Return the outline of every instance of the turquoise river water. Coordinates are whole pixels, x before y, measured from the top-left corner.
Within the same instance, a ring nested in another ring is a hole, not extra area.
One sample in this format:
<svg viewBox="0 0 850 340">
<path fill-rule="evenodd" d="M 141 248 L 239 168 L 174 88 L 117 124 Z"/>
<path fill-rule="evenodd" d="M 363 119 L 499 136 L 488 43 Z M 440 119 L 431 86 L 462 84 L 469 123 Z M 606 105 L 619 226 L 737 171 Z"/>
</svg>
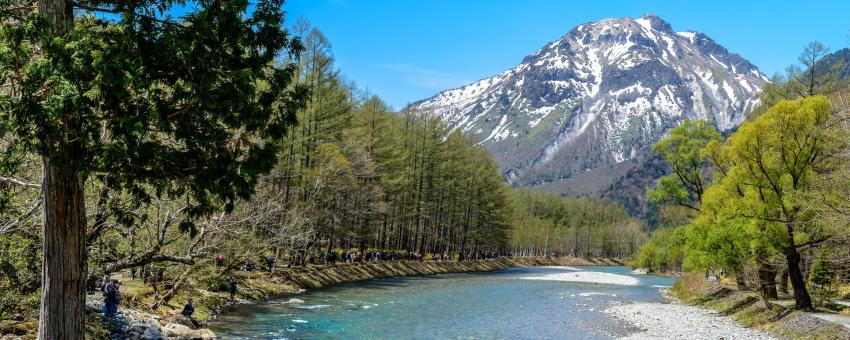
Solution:
<svg viewBox="0 0 850 340">
<path fill-rule="evenodd" d="M 646 275 L 634 275 L 625 267 L 581 266 L 576 268 L 584 272 L 601 272 L 637 278 L 637 285 L 627 285 L 527 279 L 546 275 L 572 273 L 573 269 L 554 267 L 516 268 L 486 273 L 446 274 L 371 280 L 310 291 L 295 297 L 305 301 L 301 304 L 286 303 L 290 298 L 243 306 L 219 316 L 211 328 L 223 339 L 610 339 L 637 331 L 633 327 L 602 312 L 608 306 L 619 303 L 663 301 L 658 288 L 672 284 L 672 279 Z"/>
</svg>

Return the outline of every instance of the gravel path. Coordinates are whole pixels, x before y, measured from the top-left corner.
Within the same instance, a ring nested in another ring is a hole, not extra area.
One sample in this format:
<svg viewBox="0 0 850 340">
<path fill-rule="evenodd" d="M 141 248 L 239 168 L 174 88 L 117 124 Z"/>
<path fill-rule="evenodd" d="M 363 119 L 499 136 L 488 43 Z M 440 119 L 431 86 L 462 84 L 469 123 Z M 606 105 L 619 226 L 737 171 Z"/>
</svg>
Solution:
<svg viewBox="0 0 850 340">
<path fill-rule="evenodd" d="M 722 339 L 726 340 L 735 339 L 775 339 L 767 334 L 751 329 L 742 326 L 729 317 L 719 313 L 698 307 L 672 303 L 635 303 L 610 307 L 604 311 L 615 317 L 626 321 L 643 330 L 630 335 L 623 339 L 700 339 L 713 340 Z"/>
<path fill-rule="evenodd" d="M 850 328 L 850 319 L 846 316 L 838 314 L 832 313 L 826 313 L 818 312 L 816 313 L 806 313 L 812 316 L 826 321 L 831 322 L 842 325 L 846 328 Z"/>
</svg>

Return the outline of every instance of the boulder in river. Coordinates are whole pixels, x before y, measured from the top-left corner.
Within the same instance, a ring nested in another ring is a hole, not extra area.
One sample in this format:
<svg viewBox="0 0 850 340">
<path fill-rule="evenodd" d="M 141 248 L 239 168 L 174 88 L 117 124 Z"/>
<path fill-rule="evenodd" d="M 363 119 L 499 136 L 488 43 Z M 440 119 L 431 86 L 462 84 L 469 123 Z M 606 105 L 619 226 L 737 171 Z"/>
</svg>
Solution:
<svg viewBox="0 0 850 340">
<path fill-rule="evenodd" d="M 305 301 L 300 299 L 294 298 L 292 298 L 287 301 L 288 304 L 300 304 L 305 303 Z"/>
<path fill-rule="evenodd" d="M 216 337 L 212 331 L 208 329 L 192 329 L 189 327 L 181 324 L 169 323 L 163 329 L 163 334 L 168 337 L 178 339 L 215 339 Z"/>
</svg>

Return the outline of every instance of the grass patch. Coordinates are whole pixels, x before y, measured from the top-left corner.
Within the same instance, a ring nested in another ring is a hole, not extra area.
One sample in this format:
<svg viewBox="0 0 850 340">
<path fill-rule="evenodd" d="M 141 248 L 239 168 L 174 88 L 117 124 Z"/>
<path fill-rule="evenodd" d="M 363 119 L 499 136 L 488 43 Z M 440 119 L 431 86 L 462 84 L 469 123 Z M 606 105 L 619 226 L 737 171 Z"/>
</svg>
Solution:
<svg viewBox="0 0 850 340">
<path fill-rule="evenodd" d="M 706 280 L 704 276 L 699 273 L 689 273 L 684 275 L 674 283 L 669 292 L 675 297 L 686 303 L 696 303 L 701 298 L 705 296 L 707 291 L 711 288 L 711 284 Z"/>
</svg>

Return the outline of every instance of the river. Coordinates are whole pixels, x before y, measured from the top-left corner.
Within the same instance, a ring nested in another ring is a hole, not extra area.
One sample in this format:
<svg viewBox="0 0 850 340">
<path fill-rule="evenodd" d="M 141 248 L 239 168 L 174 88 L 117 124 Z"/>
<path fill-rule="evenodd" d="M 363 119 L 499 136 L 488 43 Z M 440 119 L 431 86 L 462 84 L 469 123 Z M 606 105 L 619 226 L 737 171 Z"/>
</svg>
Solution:
<svg viewBox="0 0 850 340">
<path fill-rule="evenodd" d="M 672 279 L 647 275 L 634 275 L 625 267 L 582 266 L 578 267 L 545 267 L 515 268 L 486 273 L 444 274 L 427 276 L 380 279 L 341 285 L 312 291 L 296 296 L 305 302 L 298 304 L 288 303 L 289 298 L 242 306 L 235 310 L 221 315 L 212 325 L 213 330 L 224 339 L 525 339 L 609 339 L 635 332 L 635 328 L 602 312 L 606 307 L 627 302 L 662 302 L 658 287 L 672 285 Z M 576 282 L 562 280 L 584 280 L 610 283 Z"/>
</svg>

